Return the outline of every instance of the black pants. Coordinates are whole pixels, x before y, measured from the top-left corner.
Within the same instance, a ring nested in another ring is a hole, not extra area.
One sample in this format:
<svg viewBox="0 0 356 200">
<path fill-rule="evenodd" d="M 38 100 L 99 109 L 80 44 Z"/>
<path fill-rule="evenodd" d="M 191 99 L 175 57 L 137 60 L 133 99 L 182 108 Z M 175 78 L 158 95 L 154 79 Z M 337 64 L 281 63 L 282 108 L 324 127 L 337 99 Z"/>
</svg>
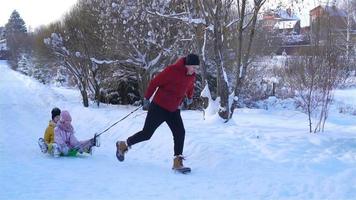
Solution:
<svg viewBox="0 0 356 200">
<path fill-rule="evenodd" d="M 185 131 L 182 119 L 180 113 L 180 109 L 174 112 L 170 112 L 162 108 L 158 105 L 152 102 L 149 107 L 143 130 L 138 132 L 127 139 L 127 144 L 130 146 L 143 141 L 149 140 L 152 136 L 155 131 L 163 122 L 167 123 L 173 134 L 174 144 L 174 155 L 180 155 L 183 153 L 183 149 L 185 136 Z"/>
</svg>

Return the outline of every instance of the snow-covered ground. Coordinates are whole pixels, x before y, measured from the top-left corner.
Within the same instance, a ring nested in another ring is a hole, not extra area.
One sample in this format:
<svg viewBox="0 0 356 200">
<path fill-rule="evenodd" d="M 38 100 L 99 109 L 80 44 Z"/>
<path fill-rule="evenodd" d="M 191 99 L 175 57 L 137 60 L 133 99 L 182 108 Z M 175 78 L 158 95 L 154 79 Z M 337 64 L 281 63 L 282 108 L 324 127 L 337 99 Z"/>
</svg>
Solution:
<svg viewBox="0 0 356 200">
<path fill-rule="evenodd" d="M 276 199 L 356 199 L 356 115 L 338 113 L 337 109 L 333 109 L 324 134 L 309 134 L 306 115 L 290 109 L 277 108 L 265 110 L 257 109 L 239 109 L 234 116 L 233 120 L 226 124 L 221 123 L 218 119 L 203 120 L 203 113 L 198 111 L 183 111 L 182 115 L 186 130 L 185 154 L 186 158 L 185 165 L 192 167 L 192 173 L 188 175 L 174 173 L 171 169 L 173 154 L 173 142 L 169 128 L 165 125 L 161 126 L 150 140 L 136 145 L 129 151 L 124 162 L 118 162 L 115 156 L 115 140 L 124 139 L 142 128 L 146 112 L 139 110 L 103 135 L 101 139 L 101 147 L 96 149 L 92 156 L 67 157 L 54 158 L 41 153 L 37 144 L 37 139 L 42 136 L 49 120 L 52 107 L 57 106 L 64 110 L 69 110 L 72 116 L 76 134 L 79 139 L 86 139 L 103 130 L 135 108 L 131 106 L 102 105 L 98 108 L 92 104 L 88 109 L 82 106 L 79 93 L 75 90 L 44 85 L 9 68 L 4 61 L 0 61 L 0 199 L 21 199 L 25 200 L 56 199 L 60 200 L 97 199 Z M 335 97 L 339 103 L 344 99 L 351 105 L 356 106 L 356 93 L 354 89 L 347 92 L 339 91 Z"/>
</svg>

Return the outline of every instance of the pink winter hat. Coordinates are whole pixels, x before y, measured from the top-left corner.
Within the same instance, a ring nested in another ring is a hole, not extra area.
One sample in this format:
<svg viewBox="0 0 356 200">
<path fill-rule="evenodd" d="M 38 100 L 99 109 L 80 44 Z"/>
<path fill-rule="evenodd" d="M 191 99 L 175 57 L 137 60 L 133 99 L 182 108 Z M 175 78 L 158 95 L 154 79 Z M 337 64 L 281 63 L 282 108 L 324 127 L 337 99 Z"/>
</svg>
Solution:
<svg viewBox="0 0 356 200">
<path fill-rule="evenodd" d="M 61 112 L 60 117 L 60 121 L 64 121 L 62 122 L 67 121 L 71 121 L 72 119 L 68 111 L 65 110 Z"/>
</svg>

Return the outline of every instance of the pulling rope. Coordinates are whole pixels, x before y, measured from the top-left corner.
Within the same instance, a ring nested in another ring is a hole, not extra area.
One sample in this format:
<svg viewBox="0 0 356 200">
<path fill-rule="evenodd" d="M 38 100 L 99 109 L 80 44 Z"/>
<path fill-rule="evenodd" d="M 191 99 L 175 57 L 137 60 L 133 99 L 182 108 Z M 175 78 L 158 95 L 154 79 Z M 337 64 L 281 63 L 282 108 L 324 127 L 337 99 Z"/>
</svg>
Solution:
<svg viewBox="0 0 356 200">
<path fill-rule="evenodd" d="M 103 131 L 99 133 L 97 133 L 96 132 L 95 137 L 98 137 L 109 130 L 111 128 L 117 124 L 118 123 L 122 121 L 132 114 L 144 106 L 139 106 L 139 107 L 135 109 L 125 116 L 119 120 Z"/>
</svg>

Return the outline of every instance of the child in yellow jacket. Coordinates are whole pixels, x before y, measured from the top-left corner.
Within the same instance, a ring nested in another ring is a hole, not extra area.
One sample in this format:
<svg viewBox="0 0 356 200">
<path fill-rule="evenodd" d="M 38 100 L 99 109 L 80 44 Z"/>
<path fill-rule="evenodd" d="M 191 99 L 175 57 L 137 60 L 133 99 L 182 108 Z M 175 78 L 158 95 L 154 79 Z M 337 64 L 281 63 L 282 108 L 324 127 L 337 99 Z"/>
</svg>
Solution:
<svg viewBox="0 0 356 200">
<path fill-rule="evenodd" d="M 56 125 L 60 118 L 60 115 L 61 111 L 59 108 L 55 107 L 56 108 L 53 108 L 51 112 L 52 118 L 53 119 L 49 121 L 49 124 L 45 131 L 44 138 L 39 138 L 38 142 L 42 152 L 45 153 L 50 152 L 52 148 L 52 143 L 54 143 L 54 129 Z"/>
</svg>

